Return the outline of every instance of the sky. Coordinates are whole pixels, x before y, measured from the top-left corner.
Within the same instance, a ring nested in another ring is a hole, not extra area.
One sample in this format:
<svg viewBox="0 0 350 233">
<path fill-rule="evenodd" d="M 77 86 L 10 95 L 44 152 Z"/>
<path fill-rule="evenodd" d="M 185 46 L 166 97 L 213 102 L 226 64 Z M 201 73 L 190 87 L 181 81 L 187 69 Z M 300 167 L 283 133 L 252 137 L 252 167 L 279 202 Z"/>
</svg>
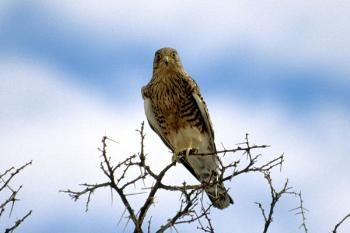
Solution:
<svg viewBox="0 0 350 233">
<path fill-rule="evenodd" d="M 68 188 L 79 190 L 78 184 L 86 182 L 94 183 L 105 180 L 99 169 L 100 154 L 97 149 L 104 134 L 119 142 L 110 146 L 113 159 L 117 162 L 139 150 L 139 138 L 136 130 L 145 118 L 140 90 L 151 78 L 154 52 L 161 47 L 176 48 L 188 73 L 196 80 L 207 103 L 213 123 L 217 146 L 233 147 L 244 140 L 245 134 L 249 133 L 251 141 L 257 144 L 268 144 L 272 147 L 256 152 L 263 154 L 262 160 L 266 161 L 284 153 L 286 158 L 282 171 L 273 173 L 277 188 L 288 178 L 293 190 L 302 192 L 307 212 L 307 224 L 310 232 L 329 232 L 340 219 L 350 212 L 349 159 L 350 115 L 350 67 L 350 27 L 350 2 L 339 0 L 311 1 L 222 1 L 218 2 L 193 0 L 189 1 L 81 1 L 0 0 L 0 171 L 33 160 L 33 164 L 17 177 L 13 185 L 23 184 L 19 202 L 10 218 L 1 218 L 0 232 L 30 209 L 33 213 L 17 232 L 36 233 L 124 232 L 131 231 L 131 224 L 127 225 L 125 220 L 117 223 L 124 209 L 117 197 L 111 198 L 108 189 L 94 193 L 89 212 L 85 212 L 84 201 L 73 202 L 68 196 L 57 191 Z M 262 176 L 256 173 L 236 178 L 227 184 L 236 203 L 225 210 L 213 210 L 213 223 L 217 232 L 262 232 L 263 219 L 254 202 L 269 203 L 269 190 Z M 285 197 L 278 205 L 270 233 L 302 232 L 300 217 L 289 211 L 299 204 L 293 197 Z M 146 125 L 146 147 L 151 165 L 158 169 L 171 161 L 171 155 L 158 136 Z M 151 211 L 154 228 L 164 223 L 178 203 L 177 196 L 160 193 Z M 166 178 L 172 183 L 196 182 L 182 166 L 176 166 Z M 176 228 L 181 232 L 195 232 L 196 226 L 183 225 Z M 339 232 L 350 232 L 350 222 L 345 222 Z M 133 197 L 132 202 L 138 205 L 143 197 Z"/>
</svg>

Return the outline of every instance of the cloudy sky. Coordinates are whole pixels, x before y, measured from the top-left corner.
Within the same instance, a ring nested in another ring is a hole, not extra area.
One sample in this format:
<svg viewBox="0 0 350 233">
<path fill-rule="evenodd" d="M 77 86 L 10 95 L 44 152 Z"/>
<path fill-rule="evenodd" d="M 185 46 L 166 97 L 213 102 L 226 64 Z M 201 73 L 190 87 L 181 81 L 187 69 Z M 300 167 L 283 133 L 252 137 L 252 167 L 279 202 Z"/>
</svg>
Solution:
<svg viewBox="0 0 350 233">
<path fill-rule="evenodd" d="M 263 160 L 269 160 L 285 152 L 286 162 L 281 173 L 273 173 L 277 187 L 288 177 L 295 191 L 302 191 L 307 209 L 307 222 L 310 232 L 329 232 L 335 224 L 350 211 L 349 185 L 350 91 L 350 27 L 350 3 L 342 0 L 306 1 L 221 1 L 217 4 L 210 1 L 149 1 L 145 2 L 127 1 L 43 1 L 0 0 L 0 171 L 33 160 L 33 165 L 16 178 L 16 184 L 24 184 L 20 201 L 10 219 L 1 219 L 0 231 L 31 208 L 34 212 L 18 232 L 39 233 L 122 232 L 127 221 L 117 222 L 124 209 L 116 196 L 112 202 L 108 189 L 95 193 L 89 212 L 85 213 L 83 201 L 75 203 L 57 190 L 69 188 L 78 189 L 78 183 L 103 181 L 99 168 L 99 147 L 101 138 L 105 133 L 119 142 L 111 147 L 111 155 L 116 161 L 137 152 L 139 139 L 135 130 L 145 118 L 140 90 L 151 78 L 153 54 L 158 48 L 169 46 L 177 49 L 188 72 L 198 83 L 207 102 L 216 134 L 216 143 L 230 147 L 244 140 L 245 133 L 249 133 L 252 141 L 257 144 L 270 144 L 271 148 L 258 152 L 263 154 Z M 257 174 L 238 178 L 227 185 L 236 203 L 227 210 L 213 210 L 214 225 L 218 232 L 261 232 L 263 220 L 254 202 L 261 201 L 267 205 L 269 200 L 268 189 L 261 176 Z M 300 218 L 289 211 L 298 205 L 295 199 L 288 197 L 279 202 L 270 232 L 303 232 L 299 228 Z M 157 169 L 171 161 L 171 154 L 147 125 L 146 148 L 150 156 L 150 164 Z M 152 210 L 154 229 L 165 221 L 169 210 L 176 206 L 178 200 L 160 192 L 155 206 Z M 180 165 L 171 172 L 171 182 L 194 181 Z M 178 228 L 180 232 L 192 232 L 197 228 L 186 225 Z M 341 232 L 350 232 L 350 222 L 342 225 Z M 133 201 L 136 205 L 143 197 L 134 197 Z"/>
</svg>

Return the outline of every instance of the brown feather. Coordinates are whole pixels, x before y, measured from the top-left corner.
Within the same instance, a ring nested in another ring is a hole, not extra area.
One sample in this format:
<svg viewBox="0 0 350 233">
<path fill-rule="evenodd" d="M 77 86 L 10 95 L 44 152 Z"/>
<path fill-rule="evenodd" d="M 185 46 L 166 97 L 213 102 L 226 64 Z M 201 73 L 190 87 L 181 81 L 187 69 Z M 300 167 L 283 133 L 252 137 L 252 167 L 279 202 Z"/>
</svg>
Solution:
<svg viewBox="0 0 350 233">
<path fill-rule="evenodd" d="M 146 86 L 142 88 L 142 95 L 145 101 L 145 109 L 147 118 L 152 128 L 160 137 L 167 146 L 174 152 L 179 152 L 189 148 L 196 149 L 204 153 L 215 153 L 214 133 L 206 104 L 195 81 L 188 75 L 182 66 L 181 62 L 176 50 L 169 48 L 164 48 L 157 51 L 155 55 L 153 67 L 153 76 L 150 82 Z M 216 154 L 209 156 L 189 156 L 189 158 L 181 157 L 180 161 L 200 182 L 208 182 L 217 179 L 218 175 L 218 158 Z M 232 200 L 222 183 L 215 186 L 205 189 L 214 205 L 219 208 L 226 208 Z"/>
</svg>

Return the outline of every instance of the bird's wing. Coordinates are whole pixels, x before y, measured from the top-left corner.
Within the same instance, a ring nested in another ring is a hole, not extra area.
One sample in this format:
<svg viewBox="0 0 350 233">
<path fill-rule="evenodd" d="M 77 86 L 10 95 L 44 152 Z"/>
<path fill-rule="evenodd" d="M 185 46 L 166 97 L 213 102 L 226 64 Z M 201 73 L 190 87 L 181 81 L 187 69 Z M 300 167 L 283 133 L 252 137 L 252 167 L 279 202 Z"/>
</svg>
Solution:
<svg viewBox="0 0 350 233">
<path fill-rule="evenodd" d="M 167 147 L 172 151 L 174 151 L 174 149 L 171 145 L 167 139 L 167 138 L 163 133 L 159 124 L 156 119 L 154 114 L 152 105 L 150 99 L 147 97 L 143 96 L 144 98 L 144 106 L 147 119 L 151 127 L 158 135 Z M 181 163 L 188 169 L 190 173 L 196 177 L 198 179 L 199 179 L 197 175 L 194 170 L 188 162 L 184 157 L 181 157 L 180 160 Z"/>
<path fill-rule="evenodd" d="M 209 115 L 208 110 L 206 104 L 200 94 L 196 93 L 194 93 L 192 94 L 196 102 L 199 109 L 204 120 L 205 124 L 206 127 L 210 137 L 213 142 L 214 140 L 214 134 L 211 121 Z"/>
<path fill-rule="evenodd" d="M 158 135 L 162 140 L 167 147 L 172 151 L 174 151 L 174 149 L 171 145 L 167 138 L 164 134 L 155 116 L 152 105 L 151 100 L 147 97 L 143 96 L 144 100 L 144 107 L 146 116 L 150 126 Z"/>
<path fill-rule="evenodd" d="M 155 117 L 152 105 L 150 99 L 144 95 L 143 94 L 144 102 L 144 106 L 147 119 L 151 127 L 158 135 L 164 143 L 170 150 L 174 152 L 174 148 L 171 145 L 167 139 L 167 138 L 163 133 L 159 124 Z M 181 157 L 180 160 L 181 163 L 188 169 L 190 173 L 196 177 L 198 179 L 199 179 L 197 175 L 194 170 L 188 162 L 184 157 Z"/>
<path fill-rule="evenodd" d="M 214 137 L 214 133 L 208 110 L 205 102 L 202 96 L 201 96 L 199 88 L 195 81 L 191 78 L 189 77 L 190 82 L 193 87 L 193 90 L 192 95 L 195 100 L 198 107 L 200 111 L 204 121 L 207 131 L 214 146 L 213 148 L 215 148 Z"/>
</svg>

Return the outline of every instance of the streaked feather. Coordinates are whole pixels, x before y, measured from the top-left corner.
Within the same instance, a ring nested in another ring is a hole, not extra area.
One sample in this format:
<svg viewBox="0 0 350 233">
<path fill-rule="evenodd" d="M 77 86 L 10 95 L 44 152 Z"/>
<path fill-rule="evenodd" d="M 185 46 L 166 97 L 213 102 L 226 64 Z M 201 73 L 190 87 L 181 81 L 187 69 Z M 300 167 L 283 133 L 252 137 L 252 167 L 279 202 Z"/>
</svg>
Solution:
<svg viewBox="0 0 350 233">
<path fill-rule="evenodd" d="M 158 135 L 169 149 L 174 152 L 179 152 L 190 148 L 197 149 L 199 153 L 215 153 L 214 133 L 208 110 L 205 102 L 200 93 L 199 87 L 196 83 L 185 71 L 175 50 L 170 48 L 164 48 L 157 51 L 155 56 L 154 63 L 153 76 L 150 82 L 146 86 L 142 88 L 142 93 L 146 116 L 151 127 Z M 180 162 L 201 182 L 209 182 L 217 179 L 219 170 L 218 156 L 215 154 L 207 156 L 195 156 L 181 157 Z M 226 207 L 233 202 L 222 183 L 206 189 L 209 197 L 215 206 L 222 209 Z"/>
</svg>

